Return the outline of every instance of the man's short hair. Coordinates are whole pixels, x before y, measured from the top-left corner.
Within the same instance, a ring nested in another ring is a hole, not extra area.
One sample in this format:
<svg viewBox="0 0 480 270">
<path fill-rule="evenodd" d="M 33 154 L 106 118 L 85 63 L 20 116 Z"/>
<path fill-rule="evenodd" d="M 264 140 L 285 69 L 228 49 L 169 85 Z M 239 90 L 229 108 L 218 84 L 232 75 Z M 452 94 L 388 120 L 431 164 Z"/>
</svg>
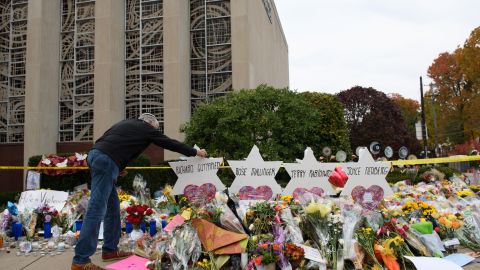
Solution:
<svg viewBox="0 0 480 270">
<path fill-rule="evenodd" d="M 149 124 L 155 128 L 158 129 L 159 127 L 159 123 L 157 119 L 153 114 L 149 113 L 144 113 L 140 115 L 138 119 L 139 119 Z"/>
</svg>

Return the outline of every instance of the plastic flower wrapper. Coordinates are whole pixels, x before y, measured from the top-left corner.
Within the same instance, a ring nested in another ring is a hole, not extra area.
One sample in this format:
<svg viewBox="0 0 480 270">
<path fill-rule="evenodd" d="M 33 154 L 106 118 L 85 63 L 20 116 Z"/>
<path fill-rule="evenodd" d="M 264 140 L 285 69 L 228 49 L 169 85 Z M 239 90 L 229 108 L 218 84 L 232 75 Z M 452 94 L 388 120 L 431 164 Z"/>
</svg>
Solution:
<svg viewBox="0 0 480 270">
<path fill-rule="evenodd" d="M 278 244 L 281 248 L 282 249 L 283 249 L 283 245 L 286 240 L 287 232 L 282 226 L 281 224 L 277 223 L 273 224 L 273 229 L 274 243 Z M 288 260 L 284 255 L 282 251 L 278 256 L 279 258 L 277 262 L 277 265 L 283 270 L 287 269 L 291 269 L 291 266 Z"/>
<path fill-rule="evenodd" d="M 229 207 L 225 204 L 221 206 L 221 208 L 222 212 L 220 216 L 220 222 L 222 227 L 230 231 L 240 233 L 245 233 L 245 231 L 243 228 L 242 224 Z"/>
<path fill-rule="evenodd" d="M 7 203 L 7 208 L 9 212 L 12 216 L 16 216 L 18 215 L 18 211 L 17 206 L 13 203 L 9 201 Z"/>
<path fill-rule="evenodd" d="M 138 174 L 136 175 L 135 175 L 132 186 L 133 186 L 133 189 L 139 200 L 139 203 L 142 204 L 148 204 L 148 199 L 147 195 L 145 191 L 147 184 L 148 183 L 144 180 L 142 175 Z"/>
<path fill-rule="evenodd" d="M 295 219 L 292 214 L 290 208 L 286 208 L 282 210 L 281 214 L 281 218 L 285 225 L 288 232 L 286 240 L 289 242 L 292 242 L 296 244 L 303 244 L 304 242 L 303 235 L 302 237 L 302 232 L 299 226 L 300 219 Z"/>
<path fill-rule="evenodd" d="M 30 213 L 30 211 L 23 211 L 19 213 L 18 218 L 26 232 L 26 236 L 28 240 L 29 239 L 33 237 L 35 232 L 35 228 L 37 220 L 37 213 L 35 212 Z"/>
<path fill-rule="evenodd" d="M 222 227 L 230 231 L 244 234 L 245 232 L 242 225 L 240 221 L 230 208 L 229 208 L 227 204 L 228 200 L 228 196 L 222 191 L 217 191 L 215 195 L 215 199 L 210 203 L 213 208 L 220 210 L 219 222 Z"/>
<path fill-rule="evenodd" d="M 355 257 L 354 239 L 354 235 L 355 229 L 358 223 L 362 217 L 361 213 L 363 209 L 357 204 L 346 204 L 342 207 L 341 211 L 344 221 L 343 226 L 344 258 L 351 259 Z"/>
<path fill-rule="evenodd" d="M 424 246 L 428 249 L 429 253 L 436 257 L 444 257 L 442 252 L 446 250 L 445 249 L 441 240 L 436 231 L 433 230 L 433 224 L 430 222 L 420 222 L 415 224 L 409 225 L 412 229 L 408 231 L 411 232 L 421 241 Z"/>
<path fill-rule="evenodd" d="M 465 233 L 471 241 L 480 245 L 480 216 L 479 214 L 469 210 L 463 212 L 464 218 L 464 224 L 463 228 L 461 228 L 464 233 L 465 231 Z"/>
<path fill-rule="evenodd" d="M 374 211 L 367 211 L 369 212 L 363 211 L 363 214 L 366 218 L 367 223 L 375 232 L 379 230 L 379 229 L 383 224 L 384 223 L 383 216 L 381 213 L 382 212 Z"/>
<path fill-rule="evenodd" d="M 195 264 L 201 254 L 202 250 L 201 243 L 195 230 L 190 224 L 185 224 L 175 230 L 167 248 L 167 252 L 171 258 L 173 269 L 178 270 L 183 266 L 184 269 L 188 269 L 188 264 L 190 260 Z"/>
<path fill-rule="evenodd" d="M 5 209 L 0 215 L 0 231 L 4 231 L 3 232 L 7 231 L 12 220 L 12 216 L 8 210 L 9 209 Z"/>
</svg>

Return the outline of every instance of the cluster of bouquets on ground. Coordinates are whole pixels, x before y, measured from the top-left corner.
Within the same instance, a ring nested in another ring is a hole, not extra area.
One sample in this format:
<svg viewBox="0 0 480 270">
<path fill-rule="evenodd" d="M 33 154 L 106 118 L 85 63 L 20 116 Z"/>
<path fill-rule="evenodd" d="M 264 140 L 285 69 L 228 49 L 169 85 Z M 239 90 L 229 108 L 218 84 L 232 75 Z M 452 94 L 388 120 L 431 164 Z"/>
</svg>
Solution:
<svg viewBox="0 0 480 270">
<path fill-rule="evenodd" d="M 180 196 L 173 196 L 171 187 L 167 186 L 153 198 L 144 192 L 146 184 L 140 176 L 134 182 L 133 193 L 128 193 L 118 189 L 123 233 L 118 247 L 149 259 L 148 268 L 156 269 L 264 269 L 407 269 L 409 263 L 405 256 L 431 256 L 442 257 L 455 252 L 462 246 L 473 251 L 480 251 L 480 206 L 478 186 L 470 186 L 460 179 L 438 180 L 411 185 L 404 181 L 393 185 L 394 195 L 386 198 L 376 209 L 364 209 L 350 197 L 330 196 L 321 196 L 311 193 L 302 194 L 297 197 L 278 195 L 267 200 L 219 191 L 212 184 L 204 184 L 199 192 L 188 192 Z M 90 193 L 87 189 L 71 193 L 63 209 L 58 209 L 42 204 L 32 211 L 19 210 L 15 203 L 9 203 L 0 216 L 0 232 L 3 248 L 22 253 L 37 252 L 52 253 L 74 246 L 79 236 L 83 217 L 87 210 Z"/>
</svg>

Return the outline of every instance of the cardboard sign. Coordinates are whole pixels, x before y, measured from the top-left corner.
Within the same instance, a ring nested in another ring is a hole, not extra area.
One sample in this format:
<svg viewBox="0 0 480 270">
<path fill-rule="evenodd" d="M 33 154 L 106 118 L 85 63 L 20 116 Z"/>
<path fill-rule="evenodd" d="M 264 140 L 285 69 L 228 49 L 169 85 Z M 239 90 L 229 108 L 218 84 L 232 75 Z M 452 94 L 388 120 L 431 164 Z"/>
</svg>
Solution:
<svg viewBox="0 0 480 270">
<path fill-rule="evenodd" d="M 27 173 L 26 177 L 25 190 L 35 190 L 40 189 L 41 174 L 38 172 L 30 170 L 28 170 Z"/>
<path fill-rule="evenodd" d="M 27 210 L 31 210 L 35 209 L 44 204 L 48 204 L 49 206 L 54 208 L 59 211 L 62 210 L 65 204 L 68 197 L 68 193 L 63 191 L 43 190 L 37 190 L 33 191 L 26 191 L 22 192 L 19 201 L 18 205 L 18 209 L 22 211 L 25 209 Z"/>
<path fill-rule="evenodd" d="M 125 259 L 106 266 L 108 268 L 106 269 L 121 270 L 148 270 L 148 268 L 144 265 L 150 260 L 134 255 Z"/>
<path fill-rule="evenodd" d="M 305 258 L 316 262 L 322 263 L 326 263 L 325 259 L 323 258 L 322 257 L 318 249 L 313 248 L 308 246 L 302 245 L 297 245 L 300 247 L 304 249 L 304 254 Z"/>
<path fill-rule="evenodd" d="M 303 160 L 298 160 L 297 163 L 285 163 L 283 164 L 291 179 L 283 192 L 284 195 L 293 195 L 296 190 L 299 191 L 308 192 L 312 191 L 312 188 L 319 188 L 324 191 L 322 195 L 327 195 L 334 194 L 334 190 L 328 180 L 329 177 L 336 165 L 335 163 L 322 163 L 317 161 L 312 150 L 309 146 L 305 151 Z"/>
<path fill-rule="evenodd" d="M 431 257 L 421 257 L 405 256 L 405 258 L 406 258 L 412 262 L 417 270 L 424 270 L 439 269 L 440 264 L 442 270 L 462 270 L 463 268 L 453 262 L 441 258 Z"/>
<path fill-rule="evenodd" d="M 172 194 L 174 195 L 183 194 L 186 187 L 190 185 L 195 185 L 200 186 L 203 184 L 210 183 L 214 185 L 218 191 L 225 190 L 226 188 L 218 177 L 217 172 L 223 162 L 223 158 L 202 158 L 197 156 L 195 157 L 187 157 L 185 161 L 169 162 L 170 165 L 178 178 L 173 188 Z"/>
<path fill-rule="evenodd" d="M 264 161 L 259 151 L 258 147 L 254 145 L 246 160 L 239 161 L 229 160 L 228 162 L 235 175 L 235 178 L 229 190 L 231 192 L 240 192 L 243 187 L 245 193 L 249 193 L 253 196 L 264 198 L 267 193 L 270 197 L 275 194 L 281 194 L 282 190 L 280 186 L 274 178 L 278 171 L 282 163 L 281 161 Z"/>
<path fill-rule="evenodd" d="M 367 209 L 372 210 L 377 207 L 383 198 L 387 196 L 393 195 L 393 192 L 385 178 L 390 169 L 390 163 L 386 162 L 375 162 L 369 152 L 366 148 L 361 148 L 359 151 L 359 162 L 355 163 L 342 163 L 343 171 L 348 175 L 349 179 L 342 191 L 341 195 L 349 195 L 354 197 L 355 201 Z"/>
</svg>

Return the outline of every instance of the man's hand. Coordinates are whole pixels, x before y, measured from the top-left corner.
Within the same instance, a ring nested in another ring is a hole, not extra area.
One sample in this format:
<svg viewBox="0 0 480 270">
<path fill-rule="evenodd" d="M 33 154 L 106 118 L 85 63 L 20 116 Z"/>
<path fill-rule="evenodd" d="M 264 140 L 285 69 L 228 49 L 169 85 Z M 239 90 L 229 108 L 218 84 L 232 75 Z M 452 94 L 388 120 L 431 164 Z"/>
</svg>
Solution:
<svg viewBox="0 0 480 270">
<path fill-rule="evenodd" d="M 122 170 L 119 174 L 119 177 L 123 177 L 127 175 L 127 171 L 126 170 Z"/>
<path fill-rule="evenodd" d="M 207 155 L 207 153 L 205 149 L 199 149 L 201 150 L 197 150 L 197 156 L 205 158 Z"/>
</svg>

